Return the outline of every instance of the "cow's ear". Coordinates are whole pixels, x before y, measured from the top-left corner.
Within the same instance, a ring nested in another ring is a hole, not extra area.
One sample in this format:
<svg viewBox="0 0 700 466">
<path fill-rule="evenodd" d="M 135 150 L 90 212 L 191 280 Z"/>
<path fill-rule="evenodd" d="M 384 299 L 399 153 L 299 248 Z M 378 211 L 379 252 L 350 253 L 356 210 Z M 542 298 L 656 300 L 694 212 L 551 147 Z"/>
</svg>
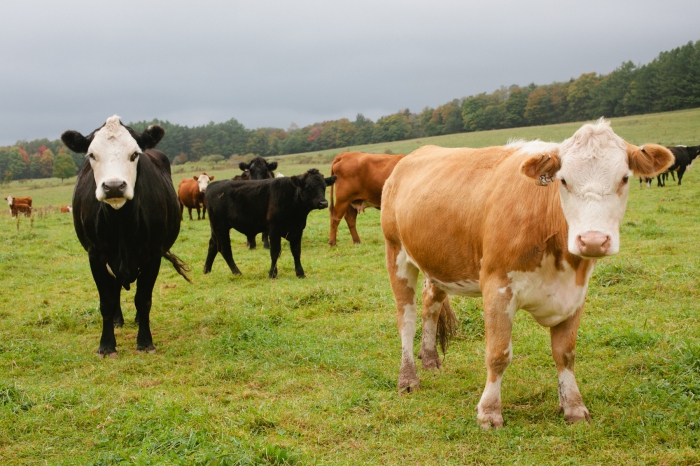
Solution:
<svg viewBox="0 0 700 466">
<path fill-rule="evenodd" d="M 294 186 L 297 187 L 302 187 L 304 182 L 303 177 L 301 176 L 300 176 L 297 175 L 289 177 L 289 178 Z"/>
<path fill-rule="evenodd" d="M 272 171 L 276 170 L 278 166 L 278 162 L 273 162 L 267 163 L 266 161 L 268 170 Z"/>
<path fill-rule="evenodd" d="M 70 130 L 65 132 L 61 135 L 61 139 L 68 148 L 74 152 L 79 153 L 86 153 L 92 141 L 92 137 L 87 138 L 77 131 Z"/>
<path fill-rule="evenodd" d="M 250 165 L 244 162 L 241 162 L 239 165 L 240 170 L 245 171 L 249 169 L 250 167 Z"/>
<path fill-rule="evenodd" d="M 192 177 L 194 178 L 193 179 L 197 181 L 198 181 L 198 176 L 196 175 Z"/>
<path fill-rule="evenodd" d="M 165 129 L 158 125 L 150 125 L 141 135 L 140 141 L 137 141 L 142 150 L 151 149 L 155 148 L 165 135 Z"/>
<path fill-rule="evenodd" d="M 673 154 L 665 147 L 655 144 L 646 144 L 642 146 L 637 146 L 627 143 L 627 152 L 629 160 L 629 166 L 636 176 L 640 176 L 653 177 L 672 165 L 675 161 Z"/>
<path fill-rule="evenodd" d="M 215 177 L 214 176 L 210 176 L 209 179 L 211 181 L 213 181 Z"/>
<path fill-rule="evenodd" d="M 330 186 L 334 184 L 337 179 L 337 176 L 333 175 L 331 177 L 325 178 L 324 179 L 326 186 Z"/>
<path fill-rule="evenodd" d="M 535 181 L 535 184 L 539 186 L 545 186 L 553 182 L 556 174 L 561 168 L 561 162 L 559 156 L 554 152 L 548 152 L 535 155 L 523 162 L 520 167 L 521 174 Z"/>
</svg>

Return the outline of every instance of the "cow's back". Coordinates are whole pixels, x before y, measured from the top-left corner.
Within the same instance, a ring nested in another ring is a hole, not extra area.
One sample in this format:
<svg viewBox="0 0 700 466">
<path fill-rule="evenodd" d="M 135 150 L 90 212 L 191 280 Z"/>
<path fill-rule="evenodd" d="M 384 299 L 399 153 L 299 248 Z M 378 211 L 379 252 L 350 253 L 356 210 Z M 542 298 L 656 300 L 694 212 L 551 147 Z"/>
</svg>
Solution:
<svg viewBox="0 0 700 466">
<path fill-rule="evenodd" d="M 479 279 L 482 266 L 485 272 L 506 272 L 514 270 L 530 270 L 538 267 L 546 248 L 561 250 L 565 245 L 566 225 L 559 202 L 556 182 L 546 187 L 539 187 L 520 174 L 519 166 L 529 155 L 520 153 L 512 147 L 494 147 L 482 149 L 454 149 L 426 146 L 413 152 L 399 162 L 385 185 L 383 194 L 382 225 L 386 239 L 402 246 L 409 257 L 423 270 L 435 279 L 452 283 Z"/>
<path fill-rule="evenodd" d="M 178 186 L 178 197 L 185 207 L 193 208 L 197 207 L 197 202 L 201 203 L 204 199 L 203 195 L 200 196 L 199 187 L 197 181 L 192 178 L 184 178 Z"/>
<path fill-rule="evenodd" d="M 340 154 L 334 159 L 330 173 L 338 177 L 335 188 L 339 190 L 344 188 L 373 203 L 379 205 L 383 186 L 397 164 L 405 155 L 392 155 L 372 154 L 356 152 L 346 152 Z M 349 185 L 346 187 L 342 184 Z"/>
</svg>

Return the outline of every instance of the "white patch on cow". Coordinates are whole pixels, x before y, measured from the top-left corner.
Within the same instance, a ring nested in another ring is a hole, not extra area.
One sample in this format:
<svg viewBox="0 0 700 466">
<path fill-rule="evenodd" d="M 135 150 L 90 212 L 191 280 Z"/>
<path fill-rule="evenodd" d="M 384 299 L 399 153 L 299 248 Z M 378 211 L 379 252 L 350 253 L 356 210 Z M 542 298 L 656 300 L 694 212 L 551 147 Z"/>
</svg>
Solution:
<svg viewBox="0 0 700 466">
<path fill-rule="evenodd" d="M 432 349 L 436 349 L 436 343 L 437 323 L 431 319 L 424 319 L 423 324 L 423 344 L 425 348 Z M 429 309 L 431 314 L 439 313 L 442 305 L 442 303 L 435 302 L 431 305 Z"/>
<path fill-rule="evenodd" d="M 405 279 L 407 282 L 407 286 L 415 290 L 416 289 L 416 285 L 418 273 L 418 268 L 414 261 L 407 254 L 403 246 L 402 247 L 396 259 L 397 271 L 396 276 Z"/>
<path fill-rule="evenodd" d="M 68 206 L 68 209 L 71 214 L 73 210 L 72 206 Z"/>
<path fill-rule="evenodd" d="M 284 176 L 283 174 L 279 173 L 277 173 L 275 177 L 276 178 L 283 178 Z"/>
<path fill-rule="evenodd" d="M 378 206 L 365 200 L 357 200 L 359 201 L 355 201 L 351 202 L 351 206 L 360 213 L 361 213 L 366 209 L 364 208 L 371 207 L 378 208 Z"/>
<path fill-rule="evenodd" d="M 477 406 L 479 414 L 482 415 L 483 411 L 486 407 L 490 408 L 494 406 L 498 406 L 500 404 L 501 394 L 501 386 L 502 376 L 498 376 L 495 382 L 491 382 L 487 381 L 485 388 L 479 403 Z"/>
<path fill-rule="evenodd" d="M 565 369 L 558 373 L 559 388 L 560 402 L 563 406 L 574 400 L 580 400 L 580 392 L 577 385 L 574 373 L 568 369 Z"/>
<path fill-rule="evenodd" d="M 120 122 L 119 117 L 115 115 L 106 120 L 105 125 L 94 134 L 94 138 L 87 151 L 96 183 L 96 197 L 98 201 L 106 202 L 114 208 L 119 209 L 129 200 L 133 198 L 137 172 L 138 155 L 132 160 L 132 155 L 142 152 L 136 141 Z M 121 183 L 126 183 L 123 197 L 107 198 L 103 185 L 108 182 Z"/>
<path fill-rule="evenodd" d="M 198 186 L 201 193 L 205 193 L 207 187 L 210 182 L 210 178 L 206 173 L 202 173 L 197 179 Z"/>
<path fill-rule="evenodd" d="M 508 288 L 507 286 L 505 287 L 500 288 L 497 290 L 499 294 L 505 294 L 507 292 Z"/>
<path fill-rule="evenodd" d="M 479 282 L 478 280 L 463 280 L 456 282 L 443 282 L 434 278 L 430 278 L 431 282 L 440 288 L 448 294 L 472 297 L 481 297 L 482 295 Z"/>
<path fill-rule="evenodd" d="M 568 249 L 572 254 L 583 255 L 576 238 L 591 232 L 600 233 L 609 237 L 609 244 L 604 255 L 613 255 L 619 251 L 620 243 L 619 229 L 626 207 L 630 183 L 621 184 L 624 177 L 631 176 L 626 142 L 615 134 L 607 121 L 600 119 L 597 123 L 584 125 L 570 138 L 561 143 L 559 150 L 562 167 L 556 177 L 566 181 L 566 185 L 560 182 L 560 195 L 563 209 L 568 225 Z"/>
<path fill-rule="evenodd" d="M 403 354 L 404 359 L 408 359 L 409 361 L 413 361 L 413 342 L 416 331 L 416 308 L 415 304 L 408 304 L 404 306 L 403 319 L 403 326 L 400 331 L 402 344 Z"/>
<path fill-rule="evenodd" d="M 116 278 L 116 277 L 108 263 L 106 263 L 106 268 L 108 272 L 112 277 Z"/>
<path fill-rule="evenodd" d="M 510 360 L 508 361 L 512 360 L 512 354 L 513 356 L 512 349 L 512 340 L 510 340 L 508 348 L 502 353 Z"/>
<path fill-rule="evenodd" d="M 555 152 L 559 147 L 559 143 L 547 142 L 539 140 L 528 141 L 522 140 L 512 140 L 505 146 L 506 148 L 517 149 L 521 152 L 529 155 L 540 154 L 547 152 Z"/>
<path fill-rule="evenodd" d="M 530 272 L 512 271 L 507 274 L 511 281 L 509 286 L 512 296 L 506 311 L 512 316 L 517 309 L 523 309 L 530 313 L 540 325 L 550 327 L 558 324 L 573 315 L 577 309 L 583 305 L 587 293 L 588 283 L 594 267 L 589 268 L 583 287 L 576 285 L 576 271 L 566 261 L 562 261 L 563 271 L 557 269 L 554 255 L 545 255 L 541 264 L 536 270 Z"/>
<path fill-rule="evenodd" d="M 13 198 L 12 196 L 8 196 L 7 198 L 8 204 L 11 208 L 13 203 Z"/>
</svg>

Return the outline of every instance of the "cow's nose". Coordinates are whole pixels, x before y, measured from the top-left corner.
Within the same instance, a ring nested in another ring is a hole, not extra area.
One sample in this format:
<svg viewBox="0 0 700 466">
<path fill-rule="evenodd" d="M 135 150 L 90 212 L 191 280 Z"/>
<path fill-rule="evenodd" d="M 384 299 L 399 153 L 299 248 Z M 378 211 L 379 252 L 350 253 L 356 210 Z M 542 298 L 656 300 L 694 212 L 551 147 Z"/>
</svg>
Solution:
<svg viewBox="0 0 700 466">
<path fill-rule="evenodd" d="M 107 181 L 103 182 L 102 187 L 104 192 L 107 199 L 114 198 L 119 198 L 123 197 L 126 190 L 127 184 L 125 181 L 118 181 Z"/>
<path fill-rule="evenodd" d="M 585 233 L 577 236 L 577 244 L 581 255 L 587 257 L 601 257 L 606 255 L 611 245 L 611 240 L 610 236 L 598 231 L 589 231 Z"/>
<path fill-rule="evenodd" d="M 323 200 L 319 202 L 318 207 L 319 209 L 323 209 L 327 207 L 328 206 L 328 202 L 327 200 Z"/>
</svg>

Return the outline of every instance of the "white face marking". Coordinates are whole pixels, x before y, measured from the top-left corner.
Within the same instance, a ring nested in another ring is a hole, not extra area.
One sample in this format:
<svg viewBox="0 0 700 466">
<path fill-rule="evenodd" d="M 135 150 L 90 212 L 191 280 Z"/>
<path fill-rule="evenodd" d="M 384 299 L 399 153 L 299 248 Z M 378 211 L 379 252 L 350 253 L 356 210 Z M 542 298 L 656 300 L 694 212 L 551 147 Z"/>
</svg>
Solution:
<svg viewBox="0 0 700 466">
<path fill-rule="evenodd" d="M 13 203 L 13 197 L 11 196 L 9 196 L 7 197 L 8 205 L 11 207 Z"/>
<path fill-rule="evenodd" d="M 559 151 L 562 167 L 556 177 L 561 180 L 560 193 L 562 206 L 568 225 L 568 249 L 570 253 L 583 256 L 578 238 L 594 232 L 609 238 L 605 255 L 615 255 L 620 249 L 619 227 L 626 208 L 630 182 L 622 180 L 631 177 L 626 143 L 613 132 L 608 122 L 601 120 L 594 125 L 590 124 L 585 125 L 560 145 Z"/>
<path fill-rule="evenodd" d="M 204 173 L 198 177 L 197 181 L 199 188 L 199 192 L 204 193 L 205 192 L 207 187 L 210 182 L 210 177 Z"/>
<path fill-rule="evenodd" d="M 459 295 L 471 297 L 482 297 L 480 285 L 478 280 L 463 280 L 456 282 L 447 283 L 433 278 L 430 278 L 431 282 L 447 293 L 453 295 Z"/>
<path fill-rule="evenodd" d="M 405 279 L 407 282 L 407 286 L 415 290 L 417 281 L 418 269 L 414 262 L 407 254 L 403 246 L 402 246 L 401 250 L 397 256 L 396 260 L 397 270 L 396 276 Z"/>
<path fill-rule="evenodd" d="M 95 133 L 94 138 L 88 149 L 88 154 L 96 184 L 96 197 L 98 201 L 106 202 L 116 209 L 120 208 L 129 200 L 133 198 L 137 174 L 138 154 L 142 152 L 136 141 L 120 122 L 118 116 L 113 116 L 108 119 L 103 127 Z M 125 183 L 125 188 L 121 197 L 108 198 L 104 188 L 105 183 Z"/>
<path fill-rule="evenodd" d="M 594 267 L 590 267 L 587 273 L 584 286 L 576 286 L 576 272 L 566 261 L 562 261 L 563 271 L 557 269 L 554 256 L 546 255 L 539 267 L 535 271 L 529 272 L 512 271 L 508 273 L 511 283 L 509 287 L 512 293 L 512 297 L 506 311 L 514 313 L 518 309 L 523 309 L 530 313 L 540 325 L 548 327 L 554 326 L 570 317 L 584 303 L 590 278 Z"/>
</svg>

